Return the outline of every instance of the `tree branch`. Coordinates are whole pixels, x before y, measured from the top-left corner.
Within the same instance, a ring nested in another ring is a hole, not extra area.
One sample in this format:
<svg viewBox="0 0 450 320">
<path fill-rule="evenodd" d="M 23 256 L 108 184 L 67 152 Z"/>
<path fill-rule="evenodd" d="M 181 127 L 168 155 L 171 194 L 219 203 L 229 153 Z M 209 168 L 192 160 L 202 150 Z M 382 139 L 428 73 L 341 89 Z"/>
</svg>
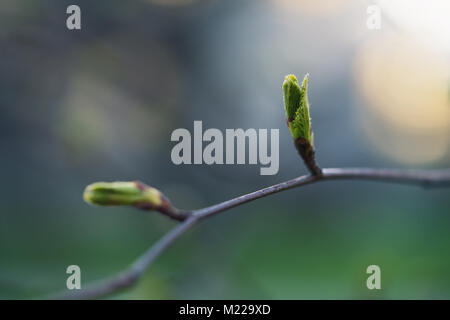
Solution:
<svg viewBox="0 0 450 320">
<path fill-rule="evenodd" d="M 201 220 L 243 204 L 276 193 L 316 182 L 328 180 L 372 180 L 386 182 L 421 185 L 425 187 L 437 187 L 450 186 L 450 169 L 444 170 L 410 170 L 388 169 L 354 168 L 324 168 L 321 175 L 304 175 L 233 199 L 205 208 L 188 212 L 184 211 L 184 217 L 167 215 L 176 220 L 182 220 L 178 225 L 154 244 L 132 264 L 129 268 L 106 280 L 93 284 L 87 288 L 74 291 L 55 297 L 61 299 L 88 299 L 105 297 L 133 286 L 156 258 L 184 233 Z"/>
</svg>

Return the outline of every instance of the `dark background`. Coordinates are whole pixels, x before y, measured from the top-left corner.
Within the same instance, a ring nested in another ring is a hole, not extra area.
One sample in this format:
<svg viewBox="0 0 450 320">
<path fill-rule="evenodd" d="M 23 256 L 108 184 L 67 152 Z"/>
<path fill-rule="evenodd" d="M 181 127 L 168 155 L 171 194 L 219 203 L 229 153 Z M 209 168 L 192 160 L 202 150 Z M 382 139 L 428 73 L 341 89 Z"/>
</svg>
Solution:
<svg viewBox="0 0 450 320">
<path fill-rule="evenodd" d="M 449 55 L 448 1 L 429 1 L 425 11 L 421 1 L 411 1 L 408 7 L 399 7 L 399 1 L 299 1 L 287 0 L 237 1 L 201 0 L 79 1 L 34 1 L 2 0 L 0 10 L 0 298 L 34 298 L 65 289 L 67 265 L 81 266 L 82 286 L 120 271 L 175 225 L 165 217 L 128 208 L 105 208 L 86 205 L 81 198 L 85 185 L 96 181 L 139 180 L 161 189 L 176 206 L 187 209 L 200 208 L 306 173 L 286 128 L 280 87 L 286 74 L 293 73 L 300 77 L 310 72 L 309 94 L 318 162 L 324 167 L 366 166 L 371 167 L 430 168 L 449 167 L 450 134 Z M 136 287 L 115 298 L 188 299 L 411 298 L 450 298 L 449 190 L 353 181 L 338 181 L 317 184 L 271 196 L 226 212 L 195 227 L 160 257 Z M 276 176 L 259 176 L 259 165 L 173 165 L 170 158 L 172 130 L 186 128 L 193 133 L 193 120 L 202 120 L 204 129 L 280 128 L 280 170 Z M 366 267 L 374 263 L 382 267 L 382 291 L 366 289 Z M 82 30 L 71 31 L 66 28 L 66 7 L 78 3 L 82 13 Z M 378 3 L 382 9 L 381 30 L 368 30 L 366 7 Z M 417 16 L 426 11 L 425 17 L 417 27 Z"/>
</svg>

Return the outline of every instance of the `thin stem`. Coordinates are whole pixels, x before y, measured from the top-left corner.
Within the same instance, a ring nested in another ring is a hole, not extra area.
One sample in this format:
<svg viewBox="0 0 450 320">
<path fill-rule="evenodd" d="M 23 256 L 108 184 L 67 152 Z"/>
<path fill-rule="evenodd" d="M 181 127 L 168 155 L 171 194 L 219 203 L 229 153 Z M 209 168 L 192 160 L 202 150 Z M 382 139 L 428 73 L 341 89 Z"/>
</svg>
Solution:
<svg viewBox="0 0 450 320">
<path fill-rule="evenodd" d="M 59 297 L 65 299 L 88 299 L 104 297 L 117 292 L 121 291 L 134 285 L 140 277 L 160 254 L 165 250 L 184 233 L 191 228 L 199 221 L 242 204 L 283 191 L 309 184 L 324 180 L 353 180 L 353 179 L 421 185 L 427 187 L 439 187 L 450 186 L 450 169 L 444 170 L 408 170 L 386 169 L 356 168 L 331 168 L 327 169 L 323 169 L 321 175 L 307 175 L 298 177 L 224 202 L 208 207 L 191 212 L 174 228 L 153 245 L 142 255 L 126 270 L 106 280 L 94 284 L 90 287 L 65 294 Z"/>
<path fill-rule="evenodd" d="M 322 171 L 319 166 L 315 158 L 315 149 L 313 145 L 312 145 L 310 141 L 304 138 L 301 137 L 294 140 L 294 145 L 297 151 L 303 160 L 307 168 L 312 175 L 321 175 Z"/>
<path fill-rule="evenodd" d="M 123 290 L 134 285 L 139 279 L 144 272 L 157 257 L 171 244 L 194 224 L 199 219 L 195 216 L 191 216 L 187 219 L 179 224 L 150 247 L 127 269 L 120 273 L 110 278 L 93 284 L 87 288 L 67 293 L 59 297 L 59 299 L 85 299 L 100 298 Z"/>
</svg>

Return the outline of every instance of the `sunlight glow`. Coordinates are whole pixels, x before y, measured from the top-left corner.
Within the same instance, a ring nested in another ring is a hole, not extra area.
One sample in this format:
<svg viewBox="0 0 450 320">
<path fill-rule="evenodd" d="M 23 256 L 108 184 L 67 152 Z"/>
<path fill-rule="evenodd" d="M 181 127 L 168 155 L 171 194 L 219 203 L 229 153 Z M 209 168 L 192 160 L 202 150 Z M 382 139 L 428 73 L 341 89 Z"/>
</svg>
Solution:
<svg viewBox="0 0 450 320">
<path fill-rule="evenodd" d="M 379 0 L 377 1 L 381 8 L 383 13 L 386 13 L 392 20 L 395 25 L 404 30 L 410 33 L 419 41 L 424 43 L 426 47 L 431 46 L 433 50 L 444 51 L 450 54 L 450 0 Z"/>
<path fill-rule="evenodd" d="M 376 147 L 398 161 L 409 163 L 422 163 L 436 161 L 442 159 L 448 152 L 450 140 L 450 101 L 449 97 L 450 61 L 446 57 L 428 49 L 419 44 L 415 40 L 399 35 L 382 36 L 369 42 L 359 50 L 356 60 L 355 77 L 356 85 L 367 103 L 363 104 L 368 108 L 359 110 L 362 117 L 363 128 Z"/>
</svg>

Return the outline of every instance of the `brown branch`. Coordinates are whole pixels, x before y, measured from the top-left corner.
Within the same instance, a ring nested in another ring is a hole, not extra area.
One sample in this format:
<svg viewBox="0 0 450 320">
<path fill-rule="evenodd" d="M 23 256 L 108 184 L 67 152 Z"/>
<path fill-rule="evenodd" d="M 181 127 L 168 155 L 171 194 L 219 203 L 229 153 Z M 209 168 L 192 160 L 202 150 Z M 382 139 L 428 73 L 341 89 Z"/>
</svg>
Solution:
<svg viewBox="0 0 450 320">
<path fill-rule="evenodd" d="M 297 151 L 302 158 L 307 168 L 313 176 L 314 175 L 321 175 L 322 171 L 316 161 L 315 156 L 315 151 L 314 147 L 309 141 L 304 138 L 301 137 L 294 140 L 294 145 Z"/>
<path fill-rule="evenodd" d="M 94 284 L 86 288 L 70 292 L 54 298 L 65 299 L 88 299 L 105 297 L 133 286 L 157 257 L 185 232 L 191 228 L 199 221 L 242 204 L 276 193 L 316 182 L 328 180 L 373 180 L 377 181 L 421 185 L 425 187 L 437 187 L 450 186 L 450 169 L 444 170 L 408 170 L 386 169 L 354 168 L 331 168 L 323 169 L 321 175 L 306 175 L 259 190 L 212 206 L 190 212 L 181 211 L 174 209 L 177 213 L 182 212 L 184 214 L 168 214 L 168 216 L 176 220 L 182 220 L 178 225 L 154 244 L 127 269 L 108 279 Z"/>
</svg>

